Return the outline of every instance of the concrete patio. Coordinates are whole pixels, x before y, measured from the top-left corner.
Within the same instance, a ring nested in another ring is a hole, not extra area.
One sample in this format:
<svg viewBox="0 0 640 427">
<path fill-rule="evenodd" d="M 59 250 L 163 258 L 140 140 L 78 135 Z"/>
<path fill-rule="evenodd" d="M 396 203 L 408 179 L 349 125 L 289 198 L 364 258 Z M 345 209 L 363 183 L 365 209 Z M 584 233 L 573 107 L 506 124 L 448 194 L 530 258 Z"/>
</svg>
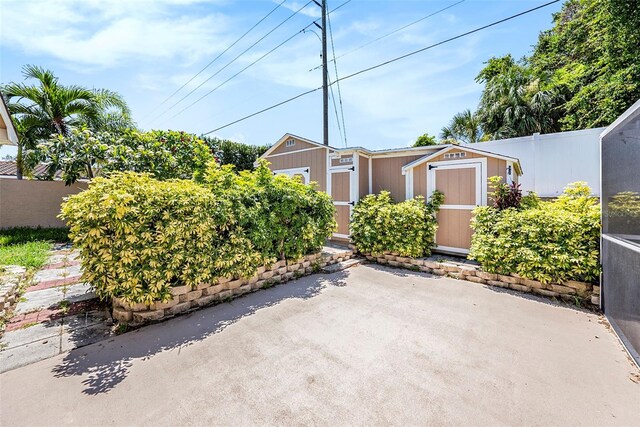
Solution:
<svg viewBox="0 0 640 427">
<path fill-rule="evenodd" d="M 640 425 L 640 375 L 601 316 L 537 297 L 457 280 L 366 264 L 332 274 L 316 274 L 91 345 L 0 375 L 0 424 L 11 426 L 65 424 L 102 425 L 309 425 L 386 425 L 390 424 L 523 425 Z"/>
</svg>

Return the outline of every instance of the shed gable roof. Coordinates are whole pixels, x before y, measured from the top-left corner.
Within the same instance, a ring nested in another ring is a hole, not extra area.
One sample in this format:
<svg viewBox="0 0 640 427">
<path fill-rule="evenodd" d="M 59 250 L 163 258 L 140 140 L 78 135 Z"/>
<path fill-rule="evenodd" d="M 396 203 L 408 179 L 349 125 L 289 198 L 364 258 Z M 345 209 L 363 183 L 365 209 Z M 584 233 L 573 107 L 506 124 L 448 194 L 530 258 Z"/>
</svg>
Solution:
<svg viewBox="0 0 640 427">
<path fill-rule="evenodd" d="M 512 157 L 467 147 L 458 145 L 450 145 L 446 148 L 438 151 L 432 154 L 429 154 L 410 163 L 402 167 L 402 174 L 404 175 L 406 171 L 429 161 L 447 152 L 455 149 L 483 155 L 508 161 L 514 163 L 514 169 L 519 176 L 523 174 L 519 159 Z"/>
<path fill-rule="evenodd" d="M 264 158 L 268 156 L 272 153 L 282 144 L 287 140 L 291 138 L 294 138 L 309 144 L 317 146 L 323 148 L 331 149 L 332 150 L 337 150 L 330 146 L 326 146 L 320 143 L 288 133 L 287 133 L 282 137 L 275 143 L 264 153 L 259 158 Z"/>
</svg>

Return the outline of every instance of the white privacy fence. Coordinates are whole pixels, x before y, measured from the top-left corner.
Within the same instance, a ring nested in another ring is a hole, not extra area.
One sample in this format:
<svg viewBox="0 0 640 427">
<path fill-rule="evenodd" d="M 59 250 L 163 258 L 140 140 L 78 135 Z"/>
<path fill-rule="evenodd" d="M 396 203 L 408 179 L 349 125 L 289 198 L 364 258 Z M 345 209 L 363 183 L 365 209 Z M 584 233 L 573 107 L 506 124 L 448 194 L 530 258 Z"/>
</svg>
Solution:
<svg viewBox="0 0 640 427">
<path fill-rule="evenodd" d="M 560 195 L 563 189 L 568 183 L 578 181 L 586 181 L 592 189 L 595 195 L 600 196 L 600 135 L 605 128 L 596 128 L 583 130 L 529 136 L 474 144 L 473 148 L 518 158 L 522 166 L 524 174 L 520 178 L 521 187 L 524 193 L 532 191 L 543 197 L 552 197 Z"/>
</svg>

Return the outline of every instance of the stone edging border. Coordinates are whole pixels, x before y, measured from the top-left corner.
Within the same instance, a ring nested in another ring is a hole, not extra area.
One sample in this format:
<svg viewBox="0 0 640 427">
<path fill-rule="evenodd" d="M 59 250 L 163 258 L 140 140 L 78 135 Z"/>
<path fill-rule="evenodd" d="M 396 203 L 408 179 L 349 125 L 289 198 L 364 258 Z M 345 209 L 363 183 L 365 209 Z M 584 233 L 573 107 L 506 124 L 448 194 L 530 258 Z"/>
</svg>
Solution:
<svg viewBox="0 0 640 427">
<path fill-rule="evenodd" d="M 117 297 L 112 297 L 113 309 L 112 317 L 119 322 L 137 325 L 156 321 L 232 299 L 245 294 L 317 272 L 328 265 L 339 263 L 353 257 L 354 251 L 346 249 L 338 253 L 318 253 L 305 256 L 298 260 L 281 260 L 268 267 L 266 266 L 259 267 L 256 274 L 250 278 L 219 278 L 209 283 L 203 283 L 192 289 L 186 285 L 172 287 L 171 292 L 173 299 L 165 303 L 159 301 L 148 305 L 142 303 L 130 304 Z"/>
<path fill-rule="evenodd" d="M 463 263 L 458 263 L 451 261 L 437 261 L 435 256 L 428 258 L 415 258 L 403 257 L 391 252 L 386 252 L 381 255 L 375 256 L 368 254 L 363 254 L 369 261 L 412 270 L 425 272 L 442 276 L 446 275 L 458 279 L 470 281 L 476 283 L 505 288 L 528 293 L 534 293 L 542 296 L 560 298 L 570 301 L 577 297 L 588 304 L 599 307 L 600 301 L 600 285 L 576 281 L 568 281 L 561 284 L 544 284 L 538 281 L 527 279 L 516 274 L 504 275 L 484 272 L 479 266 Z"/>
<path fill-rule="evenodd" d="M 25 280 L 26 268 L 19 266 L 5 266 L 4 269 L 0 275 L 0 318 L 5 318 L 11 314 L 14 308 L 17 303 L 23 287 L 23 281 Z M 0 334 L 2 334 L 2 330 L 0 330 Z"/>
</svg>

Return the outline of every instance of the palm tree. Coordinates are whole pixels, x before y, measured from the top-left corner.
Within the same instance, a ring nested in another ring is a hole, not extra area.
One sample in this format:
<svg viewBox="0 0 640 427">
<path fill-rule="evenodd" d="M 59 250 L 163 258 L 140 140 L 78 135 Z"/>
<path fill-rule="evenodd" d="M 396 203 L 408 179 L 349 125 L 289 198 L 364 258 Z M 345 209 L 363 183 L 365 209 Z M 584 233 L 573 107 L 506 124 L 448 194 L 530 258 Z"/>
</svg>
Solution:
<svg viewBox="0 0 640 427">
<path fill-rule="evenodd" d="M 555 92 L 543 89 L 541 79 L 533 75 L 531 71 L 520 65 L 516 65 L 511 68 L 486 80 L 486 85 L 483 92 L 478 110 L 478 114 L 481 120 L 483 128 L 492 138 L 506 138 L 530 135 L 537 132 L 542 133 L 551 132 L 559 130 L 557 122 L 558 111 L 556 107 L 560 104 L 561 98 Z"/>
<path fill-rule="evenodd" d="M 110 91 L 90 89 L 75 85 L 66 86 L 59 84 L 58 79 L 51 71 L 34 65 L 27 65 L 22 68 L 25 79 L 33 79 L 37 81 L 37 85 L 29 85 L 22 83 L 10 83 L 2 87 L 3 95 L 6 99 L 8 108 L 17 123 L 19 134 L 17 163 L 18 171 L 18 178 L 22 179 L 23 169 L 23 149 L 34 149 L 37 141 L 48 138 L 53 134 L 68 135 L 70 127 L 84 124 L 89 126 L 100 123 L 100 117 L 115 109 L 123 116 L 129 116 L 129 110 L 125 102 L 119 94 Z"/>
<path fill-rule="evenodd" d="M 469 143 L 476 143 L 480 141 L 483 135 L 480 118 L 468 109 L 460 113 L 454 115 L 449 125 L 442 128 L 440 138 L 445 141 Z"/>
</svg>

